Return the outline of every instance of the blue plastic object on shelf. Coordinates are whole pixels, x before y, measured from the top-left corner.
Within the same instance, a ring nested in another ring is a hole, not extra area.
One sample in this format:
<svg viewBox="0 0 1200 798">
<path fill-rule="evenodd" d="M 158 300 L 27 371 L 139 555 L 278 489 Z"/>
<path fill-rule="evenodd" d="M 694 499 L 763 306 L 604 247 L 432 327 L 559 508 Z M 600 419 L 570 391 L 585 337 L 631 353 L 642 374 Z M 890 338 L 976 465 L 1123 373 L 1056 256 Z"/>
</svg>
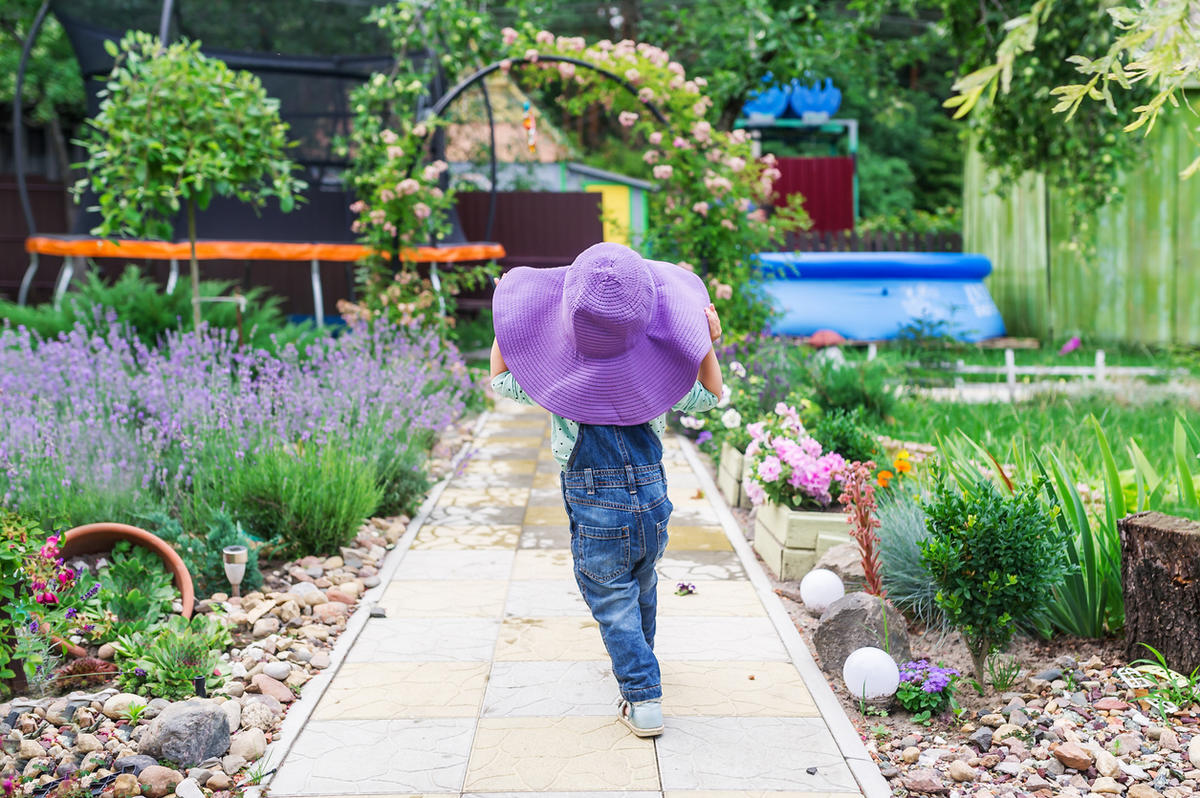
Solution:
<svg viewBox="0 0 1200 798">
<path fill-rule="evenodd" d="M 839 110 L 843 94 L 834 86 L 831 78 L 825 78 L 823 89 L 820 84 L 815 82 L 809 86 L 802 85 L 798 79 L 793 79 L 789 102 L 793 113 L 803 119 L 807 115 L 820 115 L 831 119 Z"/>
<path fill-rule="evenodd" d="M 752 117 L 757 116 L 776 118 L 782 116 L 787 110 L 791 87 L 775 83 L 773 75 L 769 73 L 763 79 L 764 88 L 755 93 L 750 95 L 748 100 L 744 103 L 742 111 L 743 115 Z"/>
<path fill-rule="evenodd" d="M 905 326 L 918 323 L 939 325 L 940 331 L 964 341 L 972 342 L 1005 335 L 1004 321 L 982 280 L 992 271 L 987 257 L 974 254 L 893 252 L 875 253 L 816 253 L 772 252 L 758 254 L 763 289 L 783 315 L 771 326 L 778 335 L 807 336 L 821 329 L 834 330 L 848 339 L 879 340 L 897 337 Z"/>
</svg>

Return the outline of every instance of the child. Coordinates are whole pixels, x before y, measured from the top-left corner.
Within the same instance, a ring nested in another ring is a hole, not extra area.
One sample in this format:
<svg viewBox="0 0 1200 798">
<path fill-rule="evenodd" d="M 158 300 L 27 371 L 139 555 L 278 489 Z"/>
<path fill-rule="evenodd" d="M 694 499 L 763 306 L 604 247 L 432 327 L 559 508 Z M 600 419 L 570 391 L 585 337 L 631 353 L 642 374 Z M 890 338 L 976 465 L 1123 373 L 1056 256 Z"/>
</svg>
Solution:
<svg viewBox="0 0 1200 798">
<path fill-rule="evenodd" d="M 622 696 L 618 718 L 639 737 L 654 737 L 663 731 L 659 664 L 653 652 L 656 615 L 656 564 L 666 551 L 668 519 L 673 508 L 667 496 L 661 441 L 668 411 L 699 412 L 715 407 L 722 392 L 721 373 L 712 344 L 720 335 L 720 321 L 699 276 L 670 264 L 645 260 L 628 247 L 604 242 L 584 250 L 570 266 L 550 269 L 517 268 L 497 284 L 493 306 L 496 338 L 491 355 L 492 386 L 498 393 L 552 412 L 551 448 L 562 468 L 561 485 L 570 527 L 576 583 L 599 626 Z"/>
</svg>

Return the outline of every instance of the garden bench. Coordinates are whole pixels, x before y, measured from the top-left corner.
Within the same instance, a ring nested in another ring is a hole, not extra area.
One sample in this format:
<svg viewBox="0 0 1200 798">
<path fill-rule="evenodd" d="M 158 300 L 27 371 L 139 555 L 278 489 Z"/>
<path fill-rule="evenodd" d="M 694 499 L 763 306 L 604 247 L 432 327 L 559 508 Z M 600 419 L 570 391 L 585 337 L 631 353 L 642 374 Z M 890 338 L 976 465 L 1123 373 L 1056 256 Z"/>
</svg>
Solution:
<svg viewBox="0 0 1200 798">
<path fill-rule="evenodd" d="M 166 287 L 168 293 L 173 292 L 178 279 L 179 261 L 191 258 L 189 241 L 113 240 L 81 235 L 39 235 L 27 238 L 25 248 L 32 258 L 22 281 L 21 296 L 25 296 L 38 268 L 37 255 L 62 256 L 64 263 L 54 288 L 54 303 L 59 304 L 70 282 L 81 258 L 132 258 L 170 262 L 170 271 Z M 286 261 L 310 263 L 313 298 L 317 326 L 324 326 L 324 300 L 319 271 L 320 261 L 350 263 L 368 254 L 367 248 L 359 244 L 343 243 L 222 240 L 203 239 L 196 242 L 196 256 L 198 260 Z M 431 265 L 494 259 L 506 255 L 503 245 L 487 242 L 470 242 L 417 247 L 405 252 L 410 260 Z"/>
</svg>

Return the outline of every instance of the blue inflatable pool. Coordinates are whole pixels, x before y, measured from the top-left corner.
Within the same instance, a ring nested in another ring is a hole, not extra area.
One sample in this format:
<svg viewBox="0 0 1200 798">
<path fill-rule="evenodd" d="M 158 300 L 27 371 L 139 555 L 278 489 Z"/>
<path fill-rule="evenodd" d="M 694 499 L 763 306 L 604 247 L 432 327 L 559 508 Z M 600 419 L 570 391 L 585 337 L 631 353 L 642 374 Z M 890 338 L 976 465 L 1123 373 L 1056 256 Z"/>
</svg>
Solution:
<svg viewBox="0 0 1200 798">
<path fill-rule="evenodd" d="M 941 323 L 939 330 L 967 342 L 1005 335 L 1003 319 L 982 280 L 992 271 L 988 258 L 973 254 L 892 252 L 878 253 L 811 253 L 775 252 L 759 254 L 764 289 L 783 314 L 772 327 L 779 335 L 808 336 L 820 329 L 832 329 L 849 339 L 870 340 L 895 338 L 905 326 L 920 322 L 927 325 Z"/>
</svg>

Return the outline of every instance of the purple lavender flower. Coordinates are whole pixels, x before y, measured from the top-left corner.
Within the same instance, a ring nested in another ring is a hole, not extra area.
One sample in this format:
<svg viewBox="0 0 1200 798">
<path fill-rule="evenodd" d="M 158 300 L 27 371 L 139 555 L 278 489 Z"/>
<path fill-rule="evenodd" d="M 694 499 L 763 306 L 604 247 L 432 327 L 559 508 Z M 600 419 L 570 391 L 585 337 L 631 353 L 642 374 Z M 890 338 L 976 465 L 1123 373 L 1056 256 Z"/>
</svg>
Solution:
<svg viewBox="0 0 1200 798">
<path fill-rule="evenodd" d="M 76 618 L 78 612 L 76 608 L 72 607 L 67 609 L 65 613 L 65 617 L 70 620 Z"/>
<path fill-rule="evenodd" d="M 710 430 L 702 430 L 698 435 L 696 441 L 697 445 L 702 445 L 706 443 L 711 440 L 713 436 Z"/>
<path fill-rule="evenodd" d="M 30 633 L 34 634 L 38 633 L 39 629 L 39 623 L 36 618 L 29 622 L 28 627 Z"/>
<path fill-rule="evenodd" d="M 147 674 L 146 670 L 140 667 L 136 667 L 133 672 L 135 676 L 140 678 L 146 676 Z"/>
<path fill-rule="evenodd" d="M 84 595 L 83 598 L 85 601 L 90 599 L 97 595 L 100 589 L 100 583 L 97 582 L 92 585 Z"/>
</svg>

